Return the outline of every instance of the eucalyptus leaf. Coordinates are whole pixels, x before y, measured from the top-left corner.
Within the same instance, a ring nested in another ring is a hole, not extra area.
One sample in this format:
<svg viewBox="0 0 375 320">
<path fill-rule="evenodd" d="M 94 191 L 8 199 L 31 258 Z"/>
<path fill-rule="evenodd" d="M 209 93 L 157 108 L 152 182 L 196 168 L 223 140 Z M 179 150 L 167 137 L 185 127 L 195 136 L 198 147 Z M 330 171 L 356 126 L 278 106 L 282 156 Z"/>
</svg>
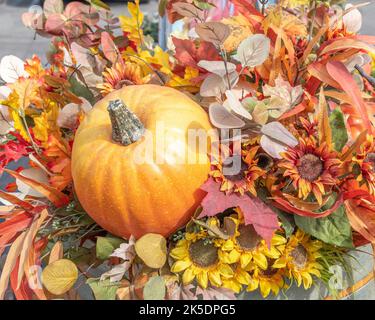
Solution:
<svg viewBox="0 0 375 320">
<path fill-rule="evenodd" d="M 160 276 L 155 276 L 151 278 L 150 278 L 148 282 L 146 284 L 143 290 L 144 300 L 164 300 L 166 292 L 166 287 L 164 278 Z"/>
<path fill-rule="evenodd" d="M 233 57 L 237 60 L 244 66 L 251 67 L 255 67 L 262 64 L 269 56 L 270 46 L 270 39 L 262 34 L 256 34 L 252 35 L 241 42 L 237 50 L 237 54 Z"/>
<path fill-rule="evenodd" d="M 217 103 L 212 103 L 209 107 L 209 117 L 211 122 L 215 127 L 220 128 L 226 129 L 235 128 L 240 128 L 244 126 L 245 122 L 231 113 L 231 112 L 221 105 Z"/>
<path fill-rule="evenodd" d="M 115 249 L 116 249 L 122 244 L 120 243 L 126 242 L 122 239 L 113 237 L 97 237 L 96 248 L 96 252 L 97 258 L 104 260 L 108 259 Z"/>
<path fill-rule="evenodd" d="M 90 286 L 94 294 L 96 300 L 115 300 L 116 298 L 116 293 L 119 286 L 112 283 L 108 280 L 101 281 L 96 279 L 88 279 L 86 283 Z"/>
<path fill-rule="evenodd" d="M 348 219 L 346 215 L 345 208 L 341 205 L 335 212 L 328 216 L 323 218 L 315 219 L 317 218 L 304 217 L 295 215 L 295 221 L 297 226 L 305 232 L 326 243 L 339 246 L 340 247 L 353 248 L 352 230 Z"/>
<path fill-rule="evenodd" d="M 345 123 L 344 117 L 342 113 L 339 109 L 335 109 L 331 114 L 329 117 L 330 126 L 332 131 L 332 140 L 334 144 L 334 149 L 337 151 L 341 151 L 343 147 L 344 147 L 348 140 L 348 136 L 346 128 Z"/>
<path fill-rule="evenodd" d="M 225 24 L 220 22 L 212 21 L 211 22 L 207 22 L 198 24 L 195 28 L 196 33 L 197 33 L 202 40 L 213 43 L 214 45 L 219 46 L 224 43 L 224 42 L 228 37 L 230 34 L 230 27 Z"/>
</svg>

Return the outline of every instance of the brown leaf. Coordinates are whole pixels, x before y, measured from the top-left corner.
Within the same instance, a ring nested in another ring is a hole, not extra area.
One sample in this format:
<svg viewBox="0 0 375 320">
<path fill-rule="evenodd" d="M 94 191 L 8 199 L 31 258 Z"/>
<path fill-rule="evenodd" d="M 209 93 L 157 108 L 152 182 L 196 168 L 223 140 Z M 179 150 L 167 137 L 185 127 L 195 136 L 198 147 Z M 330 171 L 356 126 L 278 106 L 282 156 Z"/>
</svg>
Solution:
<svg viewBox="0 0 375 320">
<path fill-rule="evenodd" d="M 202 10 L 196 7 L 192 4 L 188 3 L 184 3 L 180 2 L 181 3 L 174 3 L 172 6 L 173 10 L 183 17 L 191 18 L 195 18 L 196 19 L 201 20 L 204 18 L 204 14 Z"/>
<path fill-rule="evenodd" d="M 214 45 L 219 46 L 223 44 L 230 34 L 230 28 L 226 25 L 220 22 L 204 22 L 206 23 L 201 23 L 196 26 L 195 29 L 196 32 L 202 40 L 213 43 Z"/>
</svg>

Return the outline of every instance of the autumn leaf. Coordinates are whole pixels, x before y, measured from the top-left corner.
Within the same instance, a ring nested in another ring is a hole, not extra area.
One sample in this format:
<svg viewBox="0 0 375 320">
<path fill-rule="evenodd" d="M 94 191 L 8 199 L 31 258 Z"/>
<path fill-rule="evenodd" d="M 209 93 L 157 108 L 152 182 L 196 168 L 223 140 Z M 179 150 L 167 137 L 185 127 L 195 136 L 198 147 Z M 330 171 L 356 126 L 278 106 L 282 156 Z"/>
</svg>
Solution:
<svg viewBox="0 0 375 320">
<path fill-rule="evenodd" d="M 55 295 L 60 295 L 65 293 L 71 289 L 75 283 L 78 278 L 78 270 L 75 264 L 71 261 L 67 259 L 60 259 L 50 264 L 43 270 L 42 275 L 42 280 L 43 284 L 48 291 Z"/>
<path fill-rule="evenodd" d="M 123 16 L 119 16 L 120 21 L 122 30 L 128 34 L 129 39 L 138 43 L 142 43 L 143 39 L 143 31 L 141 27 L 143 23 L 144 16 L 140 9 L 139 0 L 135 0 L 135 2 L 128 2 L 128 10 L 130 14 L 130 17 Z"/>
<path fill-rule="evenodd" d="M 353 105 L 361 116 L 362 120 L 364 123 L 364 128 L 371 132 L 372 132 L 373 128 L 370 119 L 369 119 L 365 102 L 363 100 L 361 92 L 357 85 L 355 81 L 342 62 L 336 61 L 329 61 L 326 66 L 328 74 L 334 79 L 338 82 L 341 87 L 343 91 L 345 91 L 351 100 Z"/>
<path fill-rule="evenodd" d="M 26 231 L 24 231 L 18 236 L 12 244 L 7 255 L 7 257 L 4 266 L 3 266 L 0 278 L 0 300 L 4 299 L 5 292 L 8 286 L 10 275 L 12 271 L 16 265 L 18 258 L 21 252 L 24 240 L 26 235 Z"/>
<path fill-rule="evenodd" d="M 26 177 L 14 171 L 9 170 L 5 169 L 6 172 L 15 178 L 18 179 L 31 187 L 42 194 L 50 200 L 56 207 L 60 207 L 65 205 L 69 203 L 69 197 L 63 193 L 54 188 L 50 186 L 36 181 Z"/>
<path fill-rule="evenodd" d="M 220 191 L 220 184 L 216 183 L 211 177 L 201 187 L 207 194 L 201 203 L 203 209 L 198 218 L 215 216 L 229 208 L 239 207 L 243 213 L 246 225 L 252 224 L 259 235 L 269 244 L 272 238 L 274 231 L 279 228 L 277 214 L 258 198 L 251 197 L 248 195 L 241 196 L 235 193 L 226 195 L 225 193 Z"/>
<path fill-rule="evenodd" d="M 111 36 L 108 32 L 102 32 L 101 37 L 101 43 L 104 55 L 112 64 L 114 64 L 120 60 L 122 60 L 119 50 L 113 40 Z"/>
<path fill-rule="evenodd" d="M 171 37 L 176 50 L 175 57 L 181 65 L 185 66 L 189 66 L 196 69 L 204 70 L 198 67 L 198 62 L 202 60 L 214 61 L 218 61 L 222 60 L 217 50 L 213 44 L 205 41 L 202 41 L 198 44 L 191 40 L 181 39 L 175 37 Z"/>
<path fill-rule="evenodd" d="M 329 148 L 331 148 L 332 142 L 332 137 L 331 128 L 329 122 L 328 109 L 328 105 L 325 98 L 323 87 L 321 87 L 319 97 L 318 114 L 317 112 L 318 124 L 319 143 L 320 145 L 325 142 Z"/>
<path fill-rule="evenodd" d="M 202 40 L 212 43 L 217 46 L 219 46 L 223 44 L 230 34 L 230 28 L 226 25 L 220 22 L 204 22 L 206 23 L 201 23 L 196 26 L 195 29 L 196 32 Z"/>
<path fill-rule="evenodd" d="M 146 234 L 136 241 L 135 246 L 135 250 L 137 254 L 143 261 L 148 267 L 157 269 L 161 268 L 165 264 L 167 256 L 167 245 L 166 240 L 162 235 L 151 233 Z"/>
</svg>

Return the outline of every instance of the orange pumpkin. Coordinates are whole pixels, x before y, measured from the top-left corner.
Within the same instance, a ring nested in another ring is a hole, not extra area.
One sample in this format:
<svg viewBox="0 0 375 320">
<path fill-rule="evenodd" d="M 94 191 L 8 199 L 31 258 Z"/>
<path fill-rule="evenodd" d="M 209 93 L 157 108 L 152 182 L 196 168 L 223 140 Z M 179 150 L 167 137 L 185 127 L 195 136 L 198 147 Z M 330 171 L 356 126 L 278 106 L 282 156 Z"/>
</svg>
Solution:
<svg viewBox="0 0 375 320">
<path fill-rule="evenodd" d="M 146 233 L 152 232 L 167 236 L 183 225 L 189 220 L 204 196 L 199 188 L 207 178 L 210 167 L 207 151 L 188 145 L 189 129 L 198 129 L 202 132 L 208 132 L 211 128 L 206 112 L 196 103 L 181 92 L 171 88 L 152 85 L 138 85 L 125 87 L 113 92 L 97 103 L 83 121 L 76 133 L 72 154 L 72 172 L 75 190 L 79 200 L 83 207 L 98 224 L 115 235 L 127 238 L 133 234 L 137 239 Z M 193 158 L 200 161 L 187 161 Z"/>
</svg>

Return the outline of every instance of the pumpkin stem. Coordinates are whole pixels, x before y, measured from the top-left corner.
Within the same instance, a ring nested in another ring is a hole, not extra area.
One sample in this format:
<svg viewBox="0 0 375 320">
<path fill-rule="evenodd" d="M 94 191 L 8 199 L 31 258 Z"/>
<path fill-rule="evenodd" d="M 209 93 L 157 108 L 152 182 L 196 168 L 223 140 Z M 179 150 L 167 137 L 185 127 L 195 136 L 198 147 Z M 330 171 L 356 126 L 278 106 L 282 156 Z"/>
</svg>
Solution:
<svg viewBox="0 0 375 320">
<path fill-rule="evenodd" d="M 112 139 L 115 141 L 120 143 L 125 146 L 129 145 L 139 140 L 143 136 L 145 129 L 142 123 L 137 116 L 126 107 L 124 103 L 120 100 L 114 100 L 110 101 L 107 109 L 109 113 L 112 125 Z"/>
</svg>

